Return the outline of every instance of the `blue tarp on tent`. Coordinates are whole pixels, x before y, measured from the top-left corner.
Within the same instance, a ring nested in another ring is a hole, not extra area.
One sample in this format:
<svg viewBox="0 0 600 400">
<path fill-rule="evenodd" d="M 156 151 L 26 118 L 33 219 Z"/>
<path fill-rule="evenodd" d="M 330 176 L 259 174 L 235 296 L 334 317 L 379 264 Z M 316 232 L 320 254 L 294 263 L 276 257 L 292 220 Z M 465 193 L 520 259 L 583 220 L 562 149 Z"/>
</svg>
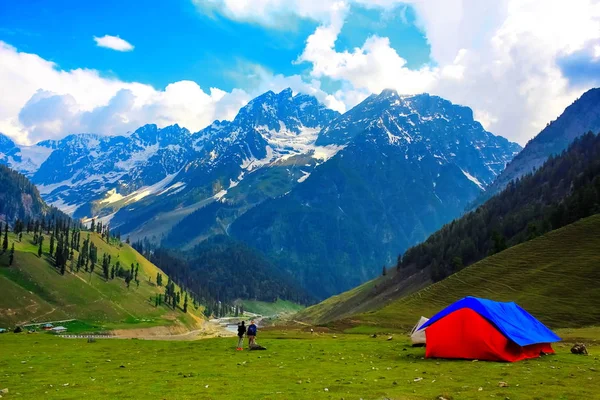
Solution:
<svg viewBox="0 0 600 400">
<path fill-rule="evenodd" d="M 449 306 L 435 315 L 426 323 L 420 329 L 424 329 L 453 312 L 464 308 L 468 308 L 476 312 L 490 322 L 509 339 L 521 346 L 526 346 L 539 343 L 552 343 L 562 340 L 558 336 L 525 310 L 513 302 L 498 302 L 486 299 L 477 298 L 468 296 L 458 301 Z"/>
</svg>

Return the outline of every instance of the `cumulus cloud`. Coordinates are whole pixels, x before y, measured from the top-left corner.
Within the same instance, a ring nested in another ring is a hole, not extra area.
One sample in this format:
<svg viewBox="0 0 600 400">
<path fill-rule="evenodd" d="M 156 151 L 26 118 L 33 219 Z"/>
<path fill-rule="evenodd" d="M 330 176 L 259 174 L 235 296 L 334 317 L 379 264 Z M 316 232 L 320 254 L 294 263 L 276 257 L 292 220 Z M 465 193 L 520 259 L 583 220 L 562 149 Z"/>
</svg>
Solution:
<svg viewBox="0 0 600 400">
<path fill-rule="evenodd" d="M 124 52 L 132 51 L 134 48 L 134 46 L 125 40 L 117 36 L 106 35 L 102 37 L 98 37 L 94 36 L 94 40 L 98 47 L 102 47 L 110 49 L 117 51 Z"/>
<path fill-rule="evenodd" d="M 161 126 L 178 123 L 193 131 L 201 130 L 215 119 L 232 119 L 240 108 L 250 100 L 251 95 L 242 90 L 227 92 L 214 88 L 205 91 L 195 82 L 181 81 L 170 84 L 163 90 L 157 90 L 149 85 L 101 77 L 97 71 L 84 69 L 66 71 L 59 69 L 57 65 L 34 54 L 21 52 L 0 40 L 0 86 L 7 95 L 0 97 L 0 132 L 7 134 L 21 144 L 33 143 L 43 139 L 56 139 L 72 133 L 89 132 L 104 134 L 121 134 L 147 123 L 156 123 Z"/>
<path fill-rule="evenodd" d="M 393 49 L 388 39 L 376 36 L 368 37 L 363 45 L 350 51 L 337 51 L 334 46 L 345 18 L 343 8 L 332 8 L 329 21 L 319 26 L 306 42 L 306 46 L 298 61 L 310 63 L 310 75 L 316 78 L 325 77 L 345 82 L 355 91 L 378 92 L 387 87 L 395 88 L 402 93 L 430 92 L 471 107 L 489 130 L 521 143 L 525 143 L 595 81 L 591 76 L 598 69 L 595 48 L 600 32 L 600 5 L 596 1 L 578 0 L 572 2 L 537 0 L 506 0 L 489 3 L 476 0 L 434 0 L 430 1 L 410 0 L 416 11 L 419 25 L 423 30 L 431 47 L 431 58 L 435 63 L 416 69 L 407 68 L 405 59 Z M 580 54 L 575 66 L 571 63 L 571 69 L 585 69 L 589 76 L 584 79 L 580 73 L 578 84 L 562 71 L 557 61 L 569 54 Z M 581 53 L 587 57 L 585 65 L 581 63 Z M 389 7 L 393 1 L 380 2 Z"/>
<path fill-rule="evenodd" d="M 260 6 L 253 10 L 249 1 L 225 0 L 209 0 L 224 16 L 272 26 L 283 14 L 316 20 L 321 24 L 307 40 L 305 48 L 297 61 L 309 65 L 312 79 L 328 78 L 342 83 L 342 90 L 332 94 L 335 100 L 350 108 L 369 94 L 390 87 L 407 94 L 429 92 L 472 107 L 487 129 L 521 143 L 526 142 L 585 90 L 597 82 L 600 29 L 600 2 L 593 0 L 498 0 L 494 2 L 475 0 L 323 0 L 316 2 L 273 0 L 260 0 Z M 407 6 L 414 7 L 418 26 L 425 34 L 431 49 L 431 64 L 415 69 L 407 68 L 406 61 L 392 46 L 388 38 L 375 35 L 367 38 L 362 46 L 351 50 L 339 51 L 334 47 L 349 9 L 356 6 L 385 9 Z"/>
</svg>

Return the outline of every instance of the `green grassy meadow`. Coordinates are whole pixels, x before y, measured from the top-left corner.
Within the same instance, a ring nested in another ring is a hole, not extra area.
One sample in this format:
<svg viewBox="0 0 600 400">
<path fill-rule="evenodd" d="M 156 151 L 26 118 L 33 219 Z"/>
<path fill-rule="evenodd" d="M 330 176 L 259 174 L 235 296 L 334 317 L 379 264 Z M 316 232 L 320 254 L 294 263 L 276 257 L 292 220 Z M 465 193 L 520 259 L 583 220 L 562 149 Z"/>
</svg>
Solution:
<svg viewBox="0 0 600 400">
<path fill-rule="evenodd" d="M 290 301 L 278 299 L 278 300 L 272 303 L 260 301 L 252 300 L 243 300 L 242 302 L 245 311 L 247 311 L 264 316 L 272 316 L 280 314 L 286 314 L 295 313 L 305 308 L 304 306 Z"/>
<path fill-rule="evenodd" d="M 424 359 L 424 348 L 411 348 L 406 337 L 397 335 L 391 342 L 385 337 L 372 338 L 366 335 L 274 331 L 260 332 L 259 341 L 269 350 L 236 352 L 234 338 L 222 338 L 183 342 L 106 339 L 91 343 L 78 339 L 64 339 L 44 334 L 0 334 L 0 389 L 9 388 L 3 398 L 92 399 L 248 399 L 437 399 L 441 396 L 447 399 L 589 399 L 600 398 L 600 328 L 558 331 L 567 341 L 555 345 L 556 355 L 515 363 L 474 362 L 470 361 Z M 570 338 L 586 341 L 590 356 L 570 355 Z M 499 387 L 499 382 L 506 382 L 509 387 Z"/>
<path fill-rule="evenodd" d="M 13 266 L 8 266 L 8 252 L 0 256 L 0 327 L 13 326 L 26 323 L 72 319 L 82 320 L 102 330 L 131 327 L 135 328 L 181 324 L 184 328 L 194 327 L 201 316 L 201 308 L 188 307 L 188 315 L 164 306 L 155 307 L 153 299 L 158 293 L 164 293 L 164 288 L 156 286 L 156 274 L 161 271 L 128 245 L 124 244 L 120 246 L 106 243 L 98 234 L 91 234 L 92 241 L 98 248 L 98 255 L 101 260 L 103 252 L 111 255 L 113 264 L 118 260 L 126 269 L 133 263 L 139 263 L 140 267 L 138 278 L 140 282 L 139 287 L 133 281 L 128 289 L 123 279 L 104 280 L 101 266 L 97 264 L 93 273 L 79 272 L 69 272 L 69 262 L 67 266 L 67 272 L 63 277 L 52 265 L 52 261 L 47 254 L 49 250 L 49 238 L 45 237 L 43 248 L 44 253 L 40 259 L 37 254 L 37 245 L 34 245 L 32 235 L 24 234 L 20 243 L 14 235 L 9 233 L 9 244 L 15 243 L 15 256 Z M 82 240 L 88 234 L 82 231 Z M 167 278 L 163 272 L 163 278 L 166 285 Z"/>
</svg>

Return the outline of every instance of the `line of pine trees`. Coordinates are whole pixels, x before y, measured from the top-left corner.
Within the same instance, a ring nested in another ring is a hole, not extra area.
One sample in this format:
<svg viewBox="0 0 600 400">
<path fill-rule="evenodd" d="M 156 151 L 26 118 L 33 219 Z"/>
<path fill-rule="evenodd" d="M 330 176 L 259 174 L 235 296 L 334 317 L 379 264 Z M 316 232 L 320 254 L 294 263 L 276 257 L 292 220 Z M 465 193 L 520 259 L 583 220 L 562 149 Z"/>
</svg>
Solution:
<svg viewBox="0 0 600 400">
<path fill-rule="evenodd" d="M 86 231 L 82 225 L 72 223 L 70 219 L 43 218 L 24 222 L 18 218 L 15 222 L 12 231 L 17 237 L 18 242 L 22 241 L 23 233 L 32 234 L 32 243 L 38 247 L 37 254 L 39 258 L 46 256 L 50 263 L 61 275 L 65 275 L 68 267 L 71 273 L 78 273 L 83 270 L 92 277 L 98 265 L 103 269 L 100 274 L 106 282 L 119 278 L 123 280 L 128 290 L 133 282 L 138 288 L 140 284 L 139 276 L 140 270 L 140 263 L 132 263 L 128 266 L 122 264 L 118 257 L 115 261 L 110 254 L 104 253 L 99 257 L 98 248 L 91 239 L 91 232 L 98 233 L 104 241 L 112 245 L 122 245 L 119 234 L 113 234 L 108 226 L 94 220 L 91 221 L 90 230 Z M 168 278 L 164 294 L 158 294 L 154 300 L 156 306 L 167 305 L 174 310 L 179 309 L 187 314 L 190 301 L 195 308 L 199 307 L 199 298 L 188 293 L 186 289 L 176 290 L 175 282 Z M 9 252 L 9 265 L 13 265 L 15 254 L 15 243 L 9 244 L 9 223 L 0 223 L 0 233 L 2 254 Z M 156 278 L 156 283 L 158 287 L 163 287 L 163 276 L 159 271 Z M 82 240 L 82 233 L 88 233 Z"/>
<path fill-rule="evenodd" d="M 577 139 L 563 153 L 551 157 L 538 170 L 508 184 L 505 190 L 490 199 L 474 211 L 448 224 L 432 235 L 424 242 L 409 249 L 398 258 L 397 267 L 399 271 L 430 268 L 432 281 L 438 281 L 488 256 L 525 241 L 530 240 L 551 230 L 557 229 L 583 218 L 600 212 L 600 136 L 590 132 Z"/>
</svg>

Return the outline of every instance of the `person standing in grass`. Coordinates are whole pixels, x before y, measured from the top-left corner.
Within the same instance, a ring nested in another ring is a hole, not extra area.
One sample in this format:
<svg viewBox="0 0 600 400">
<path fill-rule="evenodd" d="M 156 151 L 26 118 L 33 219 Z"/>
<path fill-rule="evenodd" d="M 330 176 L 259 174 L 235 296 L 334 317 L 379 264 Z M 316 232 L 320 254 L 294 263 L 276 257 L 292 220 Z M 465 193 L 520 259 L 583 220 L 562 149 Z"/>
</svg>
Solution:
<svg viewBox="0 0 600 400">
<path fill-rule="evenodd" d="M 235 349 L 239 351 L 243 350 L 243 341 L 244 335 L 246 332 L 245 320 L 240 323 L 242 324 L 238 323 L 238 342 L 237 349 Z"/>
<path fill-rule="evenodd" d="M 247 334 L 249 341 L 249 348 L 251 348 L 256 345 L 255 339 L 257 334 L 257 327 L 254 320 L 252 320 L 250 325 L 248 327 Z"/>
</svg>

